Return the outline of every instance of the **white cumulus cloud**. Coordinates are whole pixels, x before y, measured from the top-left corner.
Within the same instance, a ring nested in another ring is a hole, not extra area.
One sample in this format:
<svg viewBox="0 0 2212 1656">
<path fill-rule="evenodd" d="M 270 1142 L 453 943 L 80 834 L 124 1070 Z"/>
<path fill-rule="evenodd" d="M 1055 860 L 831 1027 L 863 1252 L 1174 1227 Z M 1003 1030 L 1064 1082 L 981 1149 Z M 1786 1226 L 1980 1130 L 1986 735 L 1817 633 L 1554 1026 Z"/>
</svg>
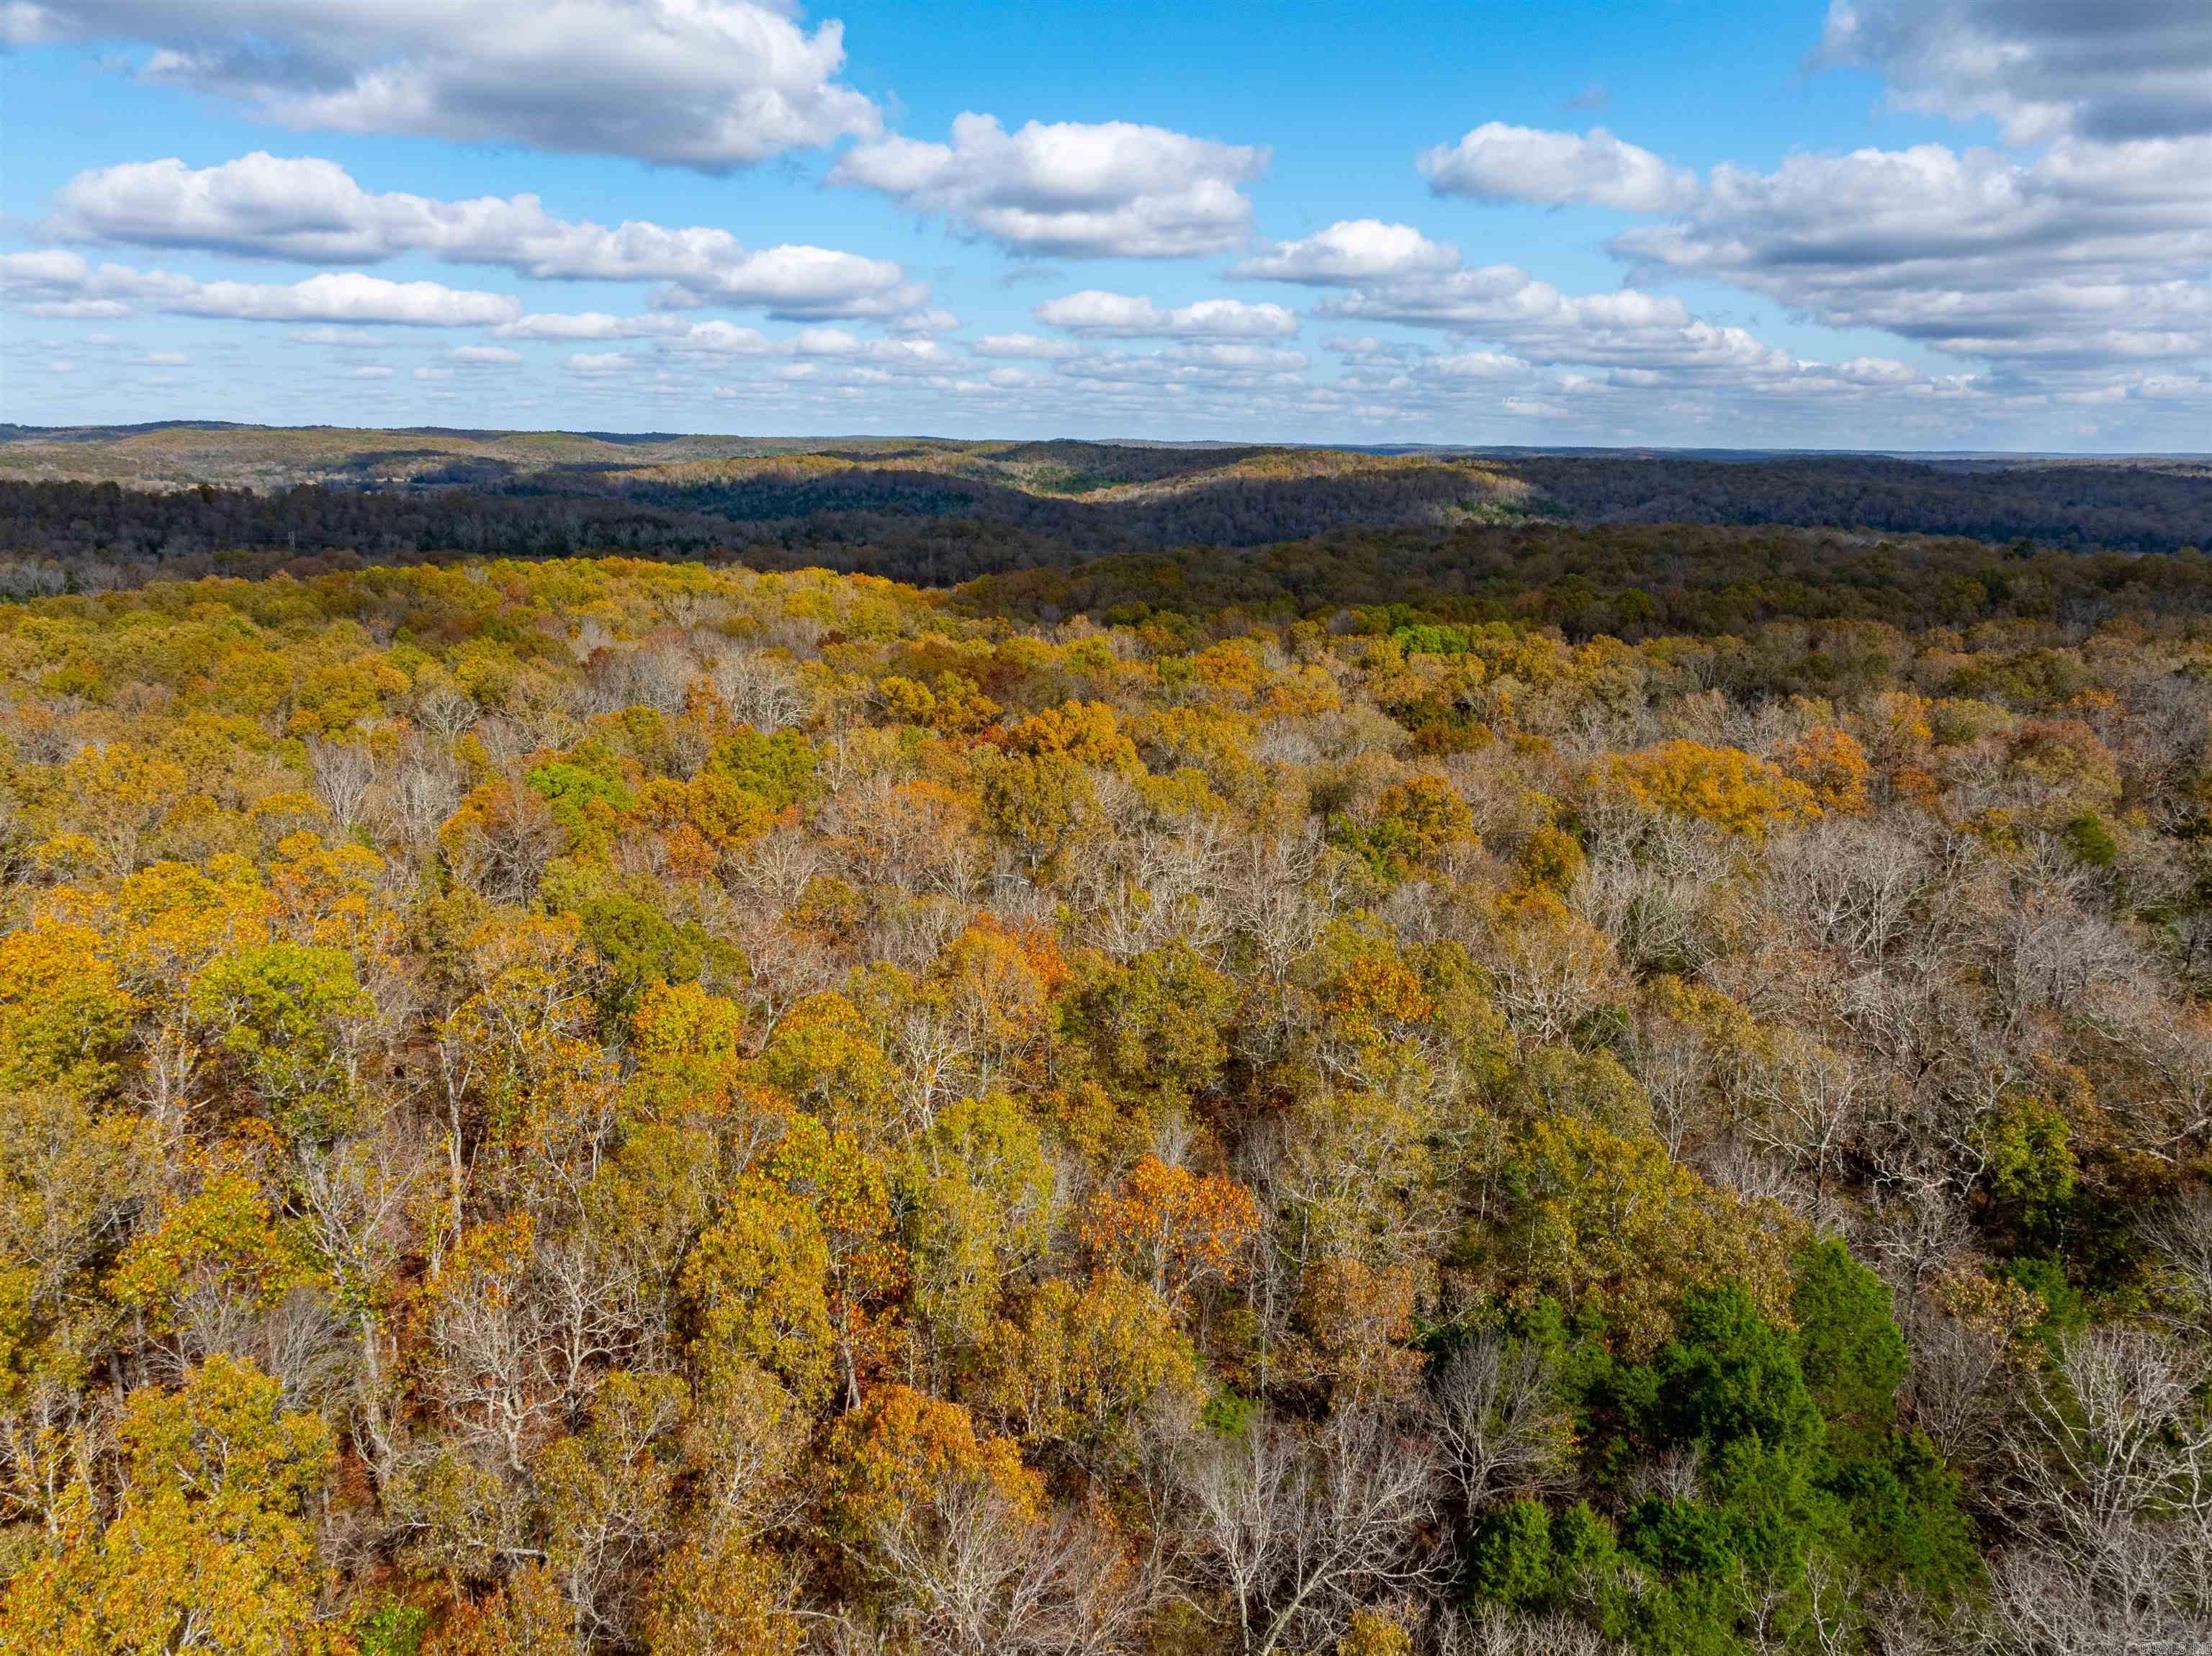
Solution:
<svg viewBox="0 0 2212 1656">
<path fill-rule="evenodd" d="M 1164 385 L 1206 385 L 1219 386 L 1304 384 L 1310 360 L 1300 352 L 1248 343 L 1173 344 L 1160 351 L 1142 354 L 1113 350 L 1070 358 L 1057 363 L 1055 372 L 1077 379 Z"/>
<path fill-rule="evenodd" d="M 1297 317 L 1285 306 L 1271 303 L 1250 303 L 1232 299 L 1211 299 L 1174 308 L 1163 308 L 1149 298 L 1086 289 L 1035 306 L 1033 313 L 1038 322 L 1085 335 L 1104 337 L 1273 338 L 1295 335 L 1299 326 Z"/>
<path fill-rule="evenodd" d="M 1991 115 L 2014 142 L 2036 142 L 2069 132 L 2094 140 L 2119 141 L 2212 133 L 2212 12 L 2199 0 L 1832 0 L 1824 33 L 1810 60 L 1816 65 L 1851 64 L 1874 69 L 1887 80 L 1892 101 L 1902 107 L 1962 118 Z"/>
<path fill-rule="evenodd" d="M 433 282 L 395 282 L 357 273 L 323 273 L 289 284 L 222 281 L 205 282 L 164 271 L 143 271 L 112 264 L 94 267 L 72 252 L 46 250 L 0 257 L 0 292 L 33 315 L 56 317 L 126 314 L 142 306 L 168 313 L 239 320 L 447 327 L 498 325 L 515 319 L 520 306 L 513 295 L 456 289 Z"/>
<path fill-rule="evenodd" d="M 1431 147 L 1417 159 L 1419 169 L 1437 194 L 1465 196 L 1485 201 L 1597 204 L 1637 212 L 1657 213 L 1686 209 L 1700 193 L 1696 175 L 1598 127 L 1586 135 L 1533 129 L 1491 121 L 1468 132 L 1455 145 Z"/>
<path fill-rule="evenodd" d="M 1029 124 L 1009 134 L 994 117 L 969 112 L 954 119 L 949 144 L 893 136 L 859 144 L 847 153 L 830 175 L 831 183 L 878 190 L 915 212 L 945 217 L 961 230 L 1023 253 L 1073 257 L 1180 257 L 1217 252 L 1239 245 L 1249 234 L 1253 208 L 1241 189 L 1265 170 L 1267 152 L 1127 122 Z"/>
<path fill-rule="evenodd" d="M 683 302 L 760 308 L 788 318 L 898 316 L 924 304 L 928 293 L 895 262 L 800 244 L 749 249 L 726 230 L 630 221 L 611 227 L 554 217 L 533 194 L 450 201 L 401 192 L 369 193 L 335 161 L 257 152 L 218 166 L 196 170 L 173 158 L 82 172 L 61 188 L 45 229 L 54 240 L 194 250 L 313 263 L 374 263 L 407 253 L 426 253 L 447 263 L 496 266 L 532 279 L 662 282 Z"/>
<path fill-rule="evenodd" d="M 687 325 L 681 318 L 659 313 L 621 316 L 595 312 L 569 313 L 532 313 L 511 319 L 497 330 L 502 337 L 528 340 L 576 342 L 628 339 L 662 337 L 682 332 Z"/>
<path fill-rule="evenodd" d="M 1079 355 L 1082 348 L 1072 341 L 1050 339 L 1024 334 L 985 336 L 969 343 L 970 353 L 979 357 L 1005 359 L 1040 360 L 1066 359 Z"/>
<path fill-rule="evenodd" d="M 1615 249 L 1643 269 L 1714 277 L 1839 326 L 1877 328 L 1953 355 L 1985 358 L 2020 373 L 2036 364 L 2106 364 L 2199 356 L 2212 349 L 2212 296 L 2201 278 L 2212 257 L 2212 212 L 2206 208 L 2212 137 L 2106 144 L 2066 139 L 2027 163 L 1988 149 L 1957 152 L 1940 144 L 1790 157 L 1771 173 L 1729 165 L 1714 170 L 1705 203 L 1685 219 L 1624 232 Z"/>
<path fill-rule="evenodd" d="M 773 349 L 770 341 L 759 331 L 718 320 L 696 325 L 670 340 L 671 348 L 684 351 L 720 355 L 750 355 L 768 353 Z"/>
<path fill-rule="evenodd" d="M 1462 262 L 1458 248 L 1431 240 L 1412 226 L 1363 219 L 1337 222 L 1310 236 L 1269 245 L 1231 268 L 1231 276 L 1323 286 L 1400 278 L 1454 270 Z"/>
<path fill-rule="evenodd" d="M 600 377 L 632 372 L 642 366 L 638 357 L 623 353 L 575 353 L 568 358 L 566 367 L 573 373 L 586 377 Z"/>
<path fill-rule="evenodd" d="M 60 41 L 139 43 L 154 48 L 136 67 L 143 79 L 241 100 L 258 115 L 296 129 L 416 134 L 471 143 L 519 143 L 552 151 L 608 154 L 717 172 L 881 128 L 874 104 L 837 78 L 844 59 L 842 25 L 831 21 L 808 30 L 793 5 L 748 0 L 16 0 L 0 9 L 0 30 L 10 45 Z"/>
</svg>

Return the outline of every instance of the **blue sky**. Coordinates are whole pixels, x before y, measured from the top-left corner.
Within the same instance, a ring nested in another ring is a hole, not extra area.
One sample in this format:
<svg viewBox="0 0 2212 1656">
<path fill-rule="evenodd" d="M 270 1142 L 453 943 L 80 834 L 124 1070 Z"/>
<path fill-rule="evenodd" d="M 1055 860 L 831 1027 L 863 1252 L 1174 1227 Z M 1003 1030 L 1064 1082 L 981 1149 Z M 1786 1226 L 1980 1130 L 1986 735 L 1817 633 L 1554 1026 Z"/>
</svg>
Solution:
<svg viewBox="0 0 2212 1656">
<path fill-rule="evenodd" d="M 777 6 L 745 0 L 21 0 L 2 6 L 0 414 L 39 425 L 201 417 L 300 423 L 1431 442 L 2091 450 L 2212 449 L 2212 15 L 2163 0 L 1856 0 L 1850 4 L 1027 4 Z"/>
</svg>

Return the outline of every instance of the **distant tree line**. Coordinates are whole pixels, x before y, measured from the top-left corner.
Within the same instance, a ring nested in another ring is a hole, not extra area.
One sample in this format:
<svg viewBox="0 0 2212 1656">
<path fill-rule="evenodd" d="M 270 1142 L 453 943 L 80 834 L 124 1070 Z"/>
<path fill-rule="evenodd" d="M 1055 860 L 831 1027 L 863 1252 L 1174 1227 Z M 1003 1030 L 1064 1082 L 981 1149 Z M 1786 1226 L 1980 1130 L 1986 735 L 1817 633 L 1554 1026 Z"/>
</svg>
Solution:
<svg viewBox="0 0 2212 1656">
<path fill-rule="evenodd" d="M 927 468 L 835 464 L 853 457 L 814 454 L 788 466 L 729 470 L 561 469 L 524 478 L 490 461 L 449 467 L 433 486 L 380 489 L 304 485 L 270 492 L 210 487 L 161 492 L 78 482 L 0 482 L 0 588 L 17 594 L 137 585 L 154 575 L 263 574 L 308 559 L 295 573 L 465 555 L 538 559 L 605 552 L 672 559 L 726 558 L 769 569 L 817 566 L 941 586 L 989 574 L 1191 548 L 1242 549 L 1306 543 L 1328 559 L 1381 531 L 1391 535 L 1381 561 L 1455 562 L 1466 547 L 1521 555 L 1523 541 L 1468 531 L 1534 533 L 1546 555 L 1570 547 L 1571 562 L 1620 544 L 1639 561 L 1656 557 L 1650 536 L 1559 540 L 1559 519 L 1602 531 L 1658 523 L 1720 528 L 1784 525 L 1966 537 L 2009 547 L 2169 554 L 2204 543 L 2212 519 L 2212 477 L 2201 468 L 2074 464 L 1958 470 L 1896 460 L 1806 457 L 1741 464 L 1605 458 L 1535 458 L 1482 469 L 1443 464 L 1302 470 L 1313 457 L 1285 452 L 1147 450 L 1043 443 L 994 452 L 990 462 L 1018 468 L 1027 486 Z M 1669 539 L 1682 558 L 1702 558 L 1708 537 Z M 1215 475 L 1176 480 L 1204 466 Z"/>
<path fill-rule="evenodd" d="M 2067 548 L 2097 546 L 2161 552 L 2203 543 L 2212 522 L 2212 475 L 2203 464 L 2177 463 L 2170 468 L 2112 463 L 1945 464 L 1862 456 L 1800 456 L 1742 463 L 1677 458 L 1536 457 L 1512 463 L 1509 470 L 1539 490 L 1558 514 L 1586 523 L 1801 524 L 1972 537 L 2000 542 L 2023 538 Z"/>
</svg>

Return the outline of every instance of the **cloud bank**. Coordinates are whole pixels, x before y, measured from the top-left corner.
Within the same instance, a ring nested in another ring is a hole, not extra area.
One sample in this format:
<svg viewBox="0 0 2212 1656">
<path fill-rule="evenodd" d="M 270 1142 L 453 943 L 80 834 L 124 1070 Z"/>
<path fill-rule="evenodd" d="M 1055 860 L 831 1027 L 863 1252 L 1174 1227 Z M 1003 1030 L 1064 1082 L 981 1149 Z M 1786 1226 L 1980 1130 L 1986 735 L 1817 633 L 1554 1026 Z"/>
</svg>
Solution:
<svg viewBox="0 0 2212 1656">
<path fill-rule="evenodd" d="M 415 252 L 452 264 L 495 266 L 532 279 L 666 282 L 678 301 L 758 308 L 790 319 L 896 316 L 924 305 L 929 294 L 895 262 L 804 245 L 748 248 L 726 230 L 630 221 L 611 227 L 554 217 L 534 195 L 449 201 L 407 193 L 371 193 L 331 161 L 255 154 L 198 171 L 173 158 L 78 173 L 59 192 L 44 230 L 55 240 L 215 252 L 310 263 L 373 264 Z"/>
</svg>

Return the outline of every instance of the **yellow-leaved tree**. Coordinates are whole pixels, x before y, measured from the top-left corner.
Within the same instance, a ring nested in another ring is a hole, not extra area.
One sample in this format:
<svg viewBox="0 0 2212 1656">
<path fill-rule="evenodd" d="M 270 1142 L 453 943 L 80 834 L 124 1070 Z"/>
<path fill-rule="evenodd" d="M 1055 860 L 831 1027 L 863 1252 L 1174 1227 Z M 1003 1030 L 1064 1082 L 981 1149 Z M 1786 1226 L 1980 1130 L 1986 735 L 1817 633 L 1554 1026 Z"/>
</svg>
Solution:
<svg viewBox="0 0 2212 1656">
<path fill-rule="evenodd" d="M 0 1650 L 49 1656 L 166 1656 L 179 1651 L 219 1651 L 245 1656 L 334 1656 L 349 1647 L 338 1625 L 320 1614 L 322 1567 L 315 1544 L 313 1506 L 334 1463 L 331 1430 L 316 1415 L 283 1408 L 278 1383 L 248 1363 L 218 1355 L 189 1375 L 177 1392 L 143 1389 L 134 1394 L 120 1423 L 124 1486 L 111 1518 L 100 1522 L 88 1490 L 79 1488 L 51 1547 L 14 1579 L 0 1603 Z"/>
</svg>

